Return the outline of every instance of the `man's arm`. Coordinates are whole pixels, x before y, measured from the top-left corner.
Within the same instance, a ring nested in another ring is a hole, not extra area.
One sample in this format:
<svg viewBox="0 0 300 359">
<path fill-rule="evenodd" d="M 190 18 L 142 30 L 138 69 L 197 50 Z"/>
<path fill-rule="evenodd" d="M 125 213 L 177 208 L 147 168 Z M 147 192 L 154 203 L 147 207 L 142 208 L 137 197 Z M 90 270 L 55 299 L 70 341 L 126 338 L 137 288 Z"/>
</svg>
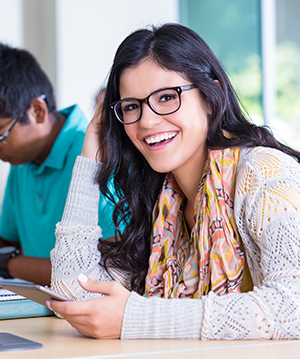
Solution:
<svg viewBox="0 0 300 359">
<path fill-rule="evenodd" d="M 0 247 L 12 246 L 18 248 L 21 252 L 21 254 L 15 257 L 8 260 L 7 264 L 7 268 L 11 276 L 32 282 L 37 284 L 49 286 L 51 281 L 51 263 L 49 258 L 29 257 L 22 255 L 22 250 L 19 241 L 10 241 L 3 239 L 5 238 L 0 237 Z"/>
<path fill-rule="evenodd" d="M 19 255 L 15 257 L 8 260 L 7 266 L 10 276 L 33 282 L 37 284 L 50 286 L 51 278 L 51 263 L 49 258 L 28 257 L 23 255 Z"/>
<path fill-rule="evenodd" d="M 0 239 L 0 248 L 2 247 L 9 246 L 13 246 L 19 249 L 20 251 L 21 249 L 20 242 L 18 241 L 8 241 L 4 239 L 1 236 Z"/>
</svg>

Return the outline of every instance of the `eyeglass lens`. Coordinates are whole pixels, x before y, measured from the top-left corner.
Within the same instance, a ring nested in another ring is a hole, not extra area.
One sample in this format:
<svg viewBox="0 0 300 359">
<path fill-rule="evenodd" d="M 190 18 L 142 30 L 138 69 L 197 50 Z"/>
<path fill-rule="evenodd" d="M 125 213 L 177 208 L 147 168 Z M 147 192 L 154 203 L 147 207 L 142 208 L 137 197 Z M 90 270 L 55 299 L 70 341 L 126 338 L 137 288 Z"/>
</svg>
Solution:
<svg viewBox="0 0 300 359">
<path fill-rule="evenodd" d="M 13 127 L 17 121 L 17 119 L 14 119 L 6 130 L 1 136 L 0 134 L 0 140 L 1 142 L 4 141 L 9 134 Z"/>
<path fill-rule="evenodd" d="M 180 96 L 175 89 L 164 89 L 158 91 L 154 93 L 145 101 L 150 107 L 154 112 L 160 115 L 164 115 L 169 114 L 178 110 L 180 106 Z M 116 104 L 115 108 L 115 112 L 117 116 L 122 122 L 127 123 L 131 123 L 137 121 L 140 117 L 142 109 L 142 102 L 135 99 L 126 99 Z"/>
</svg>

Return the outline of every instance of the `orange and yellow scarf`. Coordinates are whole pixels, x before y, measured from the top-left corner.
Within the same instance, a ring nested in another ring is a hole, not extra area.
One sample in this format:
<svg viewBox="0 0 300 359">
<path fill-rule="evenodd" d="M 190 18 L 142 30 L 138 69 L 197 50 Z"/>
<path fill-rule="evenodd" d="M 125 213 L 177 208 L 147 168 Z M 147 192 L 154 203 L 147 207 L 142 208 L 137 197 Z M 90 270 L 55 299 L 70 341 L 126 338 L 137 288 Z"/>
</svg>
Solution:
<svg viewBox="0 0 300 359">
<path fill-rule="evenodd" d="M 185 228 L 183 209 L 185 197 L 175 180 L 174 176 L 170 173 L 166 176 L 163 186 L 153 210 L 153 226 L 151 242 L 151 250 L 148 273 L 146 277 L 146 296 L 157 295 L 166 298 L 200 298 L 211 290 L 220 295 L 228 293 L 239 293 L 243 275 L 244 261 L 244 256 L 239 246 L 238 232 L 235 225 L 233 204 L 235 176 L 239 153 L 239 148 L 233 149 L 229 148 L 220 150 L 209 150 L 208 158 L 195 200 L 194 210 L 195 224 L 189 237 Z"/>
</svg>

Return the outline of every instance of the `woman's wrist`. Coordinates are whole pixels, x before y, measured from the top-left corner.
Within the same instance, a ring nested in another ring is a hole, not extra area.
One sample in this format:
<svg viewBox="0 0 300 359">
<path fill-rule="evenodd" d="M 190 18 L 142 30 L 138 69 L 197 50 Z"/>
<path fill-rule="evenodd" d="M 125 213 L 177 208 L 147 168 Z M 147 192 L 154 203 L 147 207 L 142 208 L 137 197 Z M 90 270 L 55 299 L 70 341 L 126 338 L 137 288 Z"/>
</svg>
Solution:
<svg viewBox="0 0 300 359">
<path fill-rule="evenodd" d="M 81 156 L 84 157 L 94 160 L 96 160 L 97 154 L 99 149 L 99 145 L 98 136 L 94 133 L 89 133 L 88 128 L 87 130 L 82 149 Z"/>
<path fill-rule="evenodd" d="M 90 124 L 88 126 L 86 132 L 82 149 L 81 156 L 84 157 L 101 162 L 101 153 L 99 149 L 100 145 L 99 140 L 99 126 L 92 120 Z"/>
</svg>

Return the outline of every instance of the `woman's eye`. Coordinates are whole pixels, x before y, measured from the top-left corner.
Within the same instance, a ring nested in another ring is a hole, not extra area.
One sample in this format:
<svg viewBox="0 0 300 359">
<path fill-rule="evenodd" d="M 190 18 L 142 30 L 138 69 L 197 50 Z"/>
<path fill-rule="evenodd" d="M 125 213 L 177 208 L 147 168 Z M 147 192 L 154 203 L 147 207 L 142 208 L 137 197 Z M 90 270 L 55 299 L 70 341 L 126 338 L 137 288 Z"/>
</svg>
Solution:
<svg viewBox="0 0 300 359">
<path fill-rule="evenodd" d="M 176 95 L 172 94 L 165 94 L 161 96 L 160 95 L 159 102 L 168 102 L 176 99 Z"/>
<path fill-rule="evenodd" d="M 127 104 L 123 107 L 122 111 L 124 112 L 128 112 L 133 111 L 139 108 L 139 105 L 135 103 L 129 103 L 131 104 Z"/>
</svg>

